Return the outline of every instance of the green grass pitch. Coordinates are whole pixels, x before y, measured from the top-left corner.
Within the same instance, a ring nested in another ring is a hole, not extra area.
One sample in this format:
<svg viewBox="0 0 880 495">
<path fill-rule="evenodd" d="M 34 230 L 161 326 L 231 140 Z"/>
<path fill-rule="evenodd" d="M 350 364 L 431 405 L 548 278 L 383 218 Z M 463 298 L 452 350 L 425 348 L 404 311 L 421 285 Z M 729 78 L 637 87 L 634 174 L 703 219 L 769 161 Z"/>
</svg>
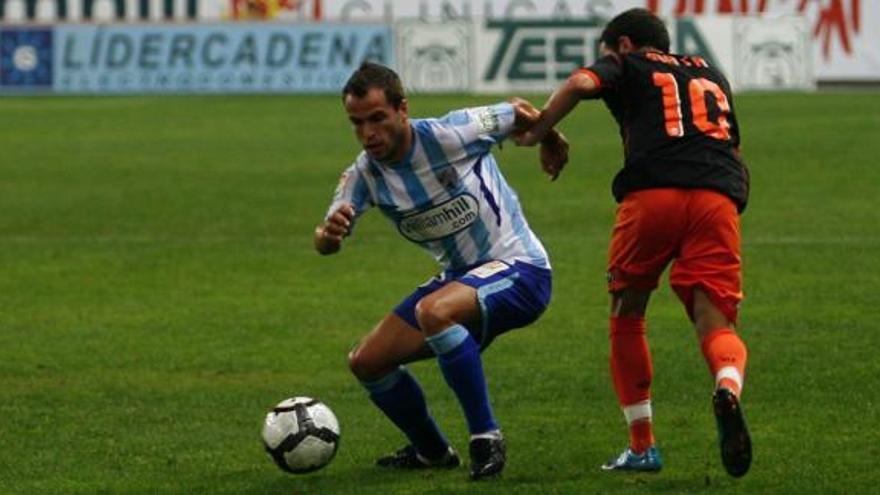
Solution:
<svg viewBox="0 0 880 495">
<path fill-rule="evenodd" d="M 395 474 L 374 469 L 374 458 L 402 445 L 402 437 L 372 405 L 346 367 L 346 352 L 377 320 L 436 269 L 427 254 L 403 240 L 377 212 L 369 213 L 339 255 L 321 258 L 310 248 L 313 228 L 324 212 L 341 171 L 359 151 L 337 97 L 2 98 L 0 105 L 0 493 L 42 494 L 101 493 L 358 493 L 863 493 L 878 490 L 880 308 L 880 92 L 845 93 L 740 95 L 736 103 L 753 182 L 752 201 L 743 219 L 746 298 L 739 327 L 751 351 L 744 403 L 756 450 L 751 472 L 740 481 L 727 477 L 720 464 L 710 406 L 711 381 L 684 313 L 665 283 L 651 303 L 648 332 L 654 355 L 656 433 L 667 467 L 657 476 L 600 473 L 598 465 L 624 447 L 627 433 L 609 381 L 604 261 L 614 207 L 608 185 L 622 158 L 617 131 L 601 104 L 584 103 L 562 127 L 572 142 L 571 162 L 557 183 L 550 183 L 538 170 L 535 151 L 507 145 L 496 154 L 508 179 L 518 191 L 531 224 L 546 243 L 555 269 L 554 302 L 539 323 L 498 339 L 484 356 L 493 402 L 508 439 L 509 463 L 502 480 L 474 485 L 464 471 Z M 305 477 L 282 474 L 262 450 L 258 437 L 265 410 L 292 394 L 319 397 L 336 411 L 342 426 L 342 446 L 333 464 Z M 413 365 L 437 418 L 458 450 L 467 451 L 463 416 L 433 361 Z M 436 116 L 451 109 L 496 101 L 493 97 L 413 96 L 411 115 Z"/>
</svg>

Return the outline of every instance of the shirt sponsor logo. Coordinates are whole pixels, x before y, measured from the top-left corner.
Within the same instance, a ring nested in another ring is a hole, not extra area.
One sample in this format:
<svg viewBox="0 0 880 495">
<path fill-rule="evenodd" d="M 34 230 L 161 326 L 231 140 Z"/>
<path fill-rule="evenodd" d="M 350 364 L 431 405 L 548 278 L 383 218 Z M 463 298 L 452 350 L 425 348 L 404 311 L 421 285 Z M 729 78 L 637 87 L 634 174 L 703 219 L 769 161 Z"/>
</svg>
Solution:
<svg viewBox="0 0 880 495">
<path fill-rule="evenodd" d="M 479 203 L 471 194 L 463 194 L 431 208 L 405 216 L 398 221 L 398 228 L 401 234 L 411 241 L 421 243 L 441 239 L 452 235 L 465 229 L 475 222 L 479 215 Z"/>
</svg>

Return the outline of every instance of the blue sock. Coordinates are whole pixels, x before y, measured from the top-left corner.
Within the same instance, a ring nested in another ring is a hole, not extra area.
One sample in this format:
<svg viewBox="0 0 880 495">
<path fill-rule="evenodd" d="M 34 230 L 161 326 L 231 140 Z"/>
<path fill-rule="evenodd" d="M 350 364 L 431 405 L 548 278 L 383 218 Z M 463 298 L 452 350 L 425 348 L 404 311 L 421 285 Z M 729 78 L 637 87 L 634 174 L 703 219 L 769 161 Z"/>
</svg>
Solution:
<svg viewBox="0 0 880 495">
<path fill-rule="evenodd" d="M 361 383 L 368 390 L 370 398 L 376 405 L 406 436 L 419 454 L 429 459 L 438 459 L 447 452 L 449 445 L 428 410 L 424 395 L 419 385 L 409 372 L 402 366 L 379 380 Z"/>
<path fill-rule="evenodd" d="M 466 417 L 470 433 L 474 435 L 499 429 L 491 408 L 478 345 L 463 325 L 456 324 L 435 335 L 427 338 L 428 343 L 438 357 L 439 364 L 446 381 L 456 394 Z"/>
</svg>

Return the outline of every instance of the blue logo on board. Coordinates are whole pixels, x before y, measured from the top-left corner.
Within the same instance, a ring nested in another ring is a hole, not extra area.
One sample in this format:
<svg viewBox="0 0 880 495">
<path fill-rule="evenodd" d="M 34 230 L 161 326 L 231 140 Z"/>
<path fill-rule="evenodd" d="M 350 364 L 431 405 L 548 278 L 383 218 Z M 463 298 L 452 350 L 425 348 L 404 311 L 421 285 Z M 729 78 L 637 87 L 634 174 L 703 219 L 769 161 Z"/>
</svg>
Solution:
<svg viewBox="0 0 880 495">
<path fill-rule="evenodd" d="M 53 37 L 51 29 L 42 28 L 40 29 L 24 29 L 4 30 L 0 31 L 0 87 L 51 87 L 52 83 L 53 47 Z"/>
</svg>

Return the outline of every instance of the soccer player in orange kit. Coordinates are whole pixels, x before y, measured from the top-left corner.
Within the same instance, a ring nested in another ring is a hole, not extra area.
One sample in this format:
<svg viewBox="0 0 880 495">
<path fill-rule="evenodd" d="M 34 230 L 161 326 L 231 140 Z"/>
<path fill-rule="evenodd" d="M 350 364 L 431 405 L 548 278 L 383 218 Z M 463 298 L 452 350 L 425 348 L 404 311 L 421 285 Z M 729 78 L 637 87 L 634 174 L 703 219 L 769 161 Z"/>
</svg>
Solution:
<svg viewBox="0 0 880 495">
<path fill-rule="evenodd" d="M 646 337 L 645 313 L 651 292 L 656 289 L 661 272 L 671 263 L 670 281 L 695 327 L 704 357 L 715 380 L 713 404 L 719 432 L 722 462 L 730 476 L 743 477 L 751 464 L 751 442 L 739 402 L 748 351 L 734 328 L 742 296 L 739 215 L 746 207 L 750 180 L 739 152 L 740 137 L 729 84 L 721 72 L 701 58 L 669 54 L 669 35 L 662 21 L 646 9 L 631 9 L 612 19 L 601 34 L 602 57 L 591 66 L 577 70 L 552 94 L 535 125 L 516 138 L 519 145 L 534 145 L 583 99 L 602 99 L 619 124 L 626 162 L 614 180 L 612 190 L 619 204 L 609 250 L 608 289 L 611 295 L 610 339 L 611 351 L 610 363 L 615 390 L 630 429 L 630 442 L 625 451 L 602 466 L 604 470 L 659 471 L 663 462 L 655 444 L 650 389 L 653 373 Z"/>
</svg>

